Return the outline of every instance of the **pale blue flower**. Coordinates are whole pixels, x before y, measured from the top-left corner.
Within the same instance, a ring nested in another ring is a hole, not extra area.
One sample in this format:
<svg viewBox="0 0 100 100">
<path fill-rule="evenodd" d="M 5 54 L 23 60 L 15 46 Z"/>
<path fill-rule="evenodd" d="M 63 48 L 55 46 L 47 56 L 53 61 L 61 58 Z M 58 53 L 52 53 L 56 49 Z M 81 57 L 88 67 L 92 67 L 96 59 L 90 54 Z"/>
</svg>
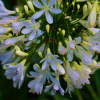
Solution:
<svg viewBox="0 0 100 100">
<path fill-rule="evenodd" d="M 19 33 L 20 32 L 22 27 L 24 26 L 23 22 L 14 22 L 12 23 L 12 27 L 13 31 L 12 29 L 13 33 Z"/>
<path fill-rule="evenodd" d="M 58 84 L 59 82 L 53 77 L 52 76 L 52 75 L 56 76 L 60 74 L 58 73 L 51 73 L 48 65 L 45 70 L 42 70 L 38 68 L 40 66 L 36 64 L 36 65 L 33 66 L 33 69 L 37 72 L 30 71 L 30 75 L 32 75 L 28 77 L 34 78 L 35 78 L 35 79 L 29 82 L 28 87 L 31 88 L 29 92 L 35 93 L 35 92 L 39 94 L 40 93 L 41 94 L 43 86 L 44 83 L 45 85 L 46 79 L 47 79 L 50 84 L 50 80 L 54 83 Z M 33 92 L 33 90 L 34 90 L 34 91 Z"/>
<path fill-rule="evenodd" d="M 76 47 L 78 51 L 78 52 L 83 64 L 88 65 L 89 64 L 93 64 L 92 56 L 93 56 L 92 52 L 90 52 L 86 51 L 83 47 L 77 45 Z"/>
<path fill-rule="evenodd" d="M 52 16 L 50 15 L 49 11 L 55 14 L 58 14 L 61 13 L 61 10 L 60 9 L 51 8 L 55 3 L 56 0 L 49 0 L 49 2 L 47 2 L 48 0 L 41 0 L 42 1 L 42 4 L 39 2 L 38 1 L 33 1 L 33 3 L 37 8 L 43 9 L 41 11 L 35 13 L 33 16 L 34 19 L 36 19 L 39 18 L 42 14 L 45 13 L 46 19 L 49 24 L 52 24 L 53 23 L 53 19 Z M 43 4 L 43 5 L 42 5 Z"/>
<path fill-rule="evenodd" d="M 26 21 L 23 22 L 24 26 L 26 26 L 26 28 L 21 31 L 23 34 L 28 34 L 28 38 L 29 40 L 33 40 L 33 39 L 38 37 L 44 33 L 39 29 L 40 27 L 40 23 L 38 21 L 37 24 L 32 16 L 31 18 L 31 23 Z"/>
<path fill-rule="evenodd" d="M 75 56 L 79 58 L 79 55 L 76 49 L 77 43 L 78 45 L 81 41 L 81 37 L 79 37 L 74 40 L 73 41 L 70 35 L 69 37 L 69 41 L 65 40 L 66 46 L 67 46 L 66 50 L 67 54 L 67 59 L 70 61 L 74 60 L 73 59 L 73 54 L 74 52 Z"/>
<path fill-rule="evenodd" d="M 64 95 L 64 91 L 60 85 L 60 82 L 58 80 L 58 84 L 54 83 L 50 84 L 52 85 L 46 86 L 46 89 L 44 91 L 46 92 L 50 90 L 52 87 L 51 93 L 53 96 L 56 92 L 57 91 L 59 90 L 61 95 L 63 96 Z"/>
<path fill-rule="evenodd" d="M 25 59 L 18 64 L 17 62 L 13 63 L 6 64 L 4 65 L 5 69 L 6 69 L 5 74 L 8 80 L 9 79 L 13 79 L 13 86 L 16 87 L 18 83 L 18 86 L 19 90 L 23 82 L 25 74 L 26 68 L 26 66 L 24 66 L 26 61 L 26 59 Z"/>
<path fill-rule="evenodd" d="M 56 58 L 60 57 L 57 55 L 53 55 L 48 47 L 47 51 L 47 55 L 46 53 L 45 58 L 43 58 L 40 62 L 40 63 L 44 62 L 42 65 L 42 70 L 45 70 L 47 66 L 47 64 L 49 64 L 53 70 L 57 70 L 57 66 L 56 63 L 62 64 L 62 61 Z"/>
</svg>

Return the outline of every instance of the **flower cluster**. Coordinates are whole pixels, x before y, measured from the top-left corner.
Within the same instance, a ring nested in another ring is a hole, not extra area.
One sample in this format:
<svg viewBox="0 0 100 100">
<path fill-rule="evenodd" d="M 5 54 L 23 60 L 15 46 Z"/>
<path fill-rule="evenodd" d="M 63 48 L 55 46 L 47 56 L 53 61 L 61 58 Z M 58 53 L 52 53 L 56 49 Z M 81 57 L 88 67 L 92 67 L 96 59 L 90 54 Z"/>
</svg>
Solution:
<svg viewBox="0 0 100 100">
<path fill-rule="evenodd" d="M 29 92 L 40 94 L 42 93 L 43 87 L 45 87 L 45 92 L 51 90 L 51 94 L 53 95 L 57 92 L 60 92 L 61 95 L 64 95 L 64 93 L 69 92 L 70 96 L 75 87 L 79 89 L 82 88 L 84 84 L 90 84 L 89 79 L 91 74 L 92 74 L 100 67 L 100 63 L 96 62 L 95 55 L 97 59 L 97 57 L 100 52 L 100 5 L 98 0 L 75 0 L 71 2 L 59 0 L 41 0 L 27 1 L 27 5 L 24 6 L 25 11 L 23 12 L 18 9 L 17 7 L 15 11 L 10 11 L 6 9 L 2 1 L 0 0 L 0 60 L 6 75 L 7 79 L 13 79 L 13 85 L 15 88 L 18 84 L 18 88 L 20 89 L 26 75 L 33 79 L 28 83 L 28 87 L 30 88 Z M 37 62 L 39 63 L 32 66 L 34 71 L 30 71 L 29 74 L 26 71 L 28 67 L 32 67 L 30 63 L 34 60 L 33 57 L 37 53 L 38 55 L 37 60 L 40 56 L 41 60 Z M 81 15 L 82 10 L 80 9 L 80 5 L 75 6 L 77 2 L 84 2 L 83 9 L 83 15 Z M 64 90 L 61 85 L 60 76 L 63 76 L 63 80 L 67 85 Z M 30 7 L 30 12 L 29 10 Z"/>
</svg>

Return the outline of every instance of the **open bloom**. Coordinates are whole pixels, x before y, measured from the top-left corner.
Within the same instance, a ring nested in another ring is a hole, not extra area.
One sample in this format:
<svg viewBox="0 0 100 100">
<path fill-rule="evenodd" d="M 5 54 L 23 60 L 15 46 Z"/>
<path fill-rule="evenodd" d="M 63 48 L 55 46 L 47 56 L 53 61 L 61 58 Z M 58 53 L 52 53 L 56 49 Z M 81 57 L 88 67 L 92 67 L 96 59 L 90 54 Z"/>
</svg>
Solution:
<svg viewBox="0 0 100 100">
<path fill-rule="evenodd" d="M 73 52 L 77 58 L 78 56 L 79 58 L 79 55 L 76 49 L 77 43 L 78 45 L 81 41 L 81 37 L 76 38 L 76 40 L 72 40 L 71 36 L 69 36 L 69 41 L 65 40 L 65 42 L 67 46 L 66 50 L 67 54 L 67 57 L 69 61 L 72 61 L 73 59 Z"/>
<path fill-rule="evenodd" d="M 41 70 L 38 64 L 35 64 L 33 67 L 36 72 L 30 71 L 30 75 L 32 75 L 28 77 L 34 78 L 36 78 L 28 83 L 28 87 L 31 88 L 29 92 L 35 93 L 35 92 L 39 94 L 40 93 L 41 94 L 43 86 L 44 82 L 45 84 L 46 78 L 50 84 L 50 80 L 54 83 L 58 84 L 59 83 L 56 79 L 52 77 L 52 75 L 56 75 L 55 76 L 59 74 L 57 73 L 58 74 L 54 73 L 52 73 L 51 74 L 50 69 L 48 65 L 45 70 Z M 33 90 L 34 90 L 34 91 L 33 92 Z"/>
<path fill-rule="evenodd" d="M 11 11 L 6 9 L 2 1 L 0 0 L 0 18 L 2 18 L 2 17 L 10 14 L 14 14 L 15 12 L 16 11 Z"/>
<path fill-rule="evenodd" d="M 50 85 L 46 86 L 46 89 L 44 91 L 46 92 L 50 90 L 52 87 L 51 93 L 53 96 L 56 92 L 57 91 L 59 90 L 61 95 L 63 96 L 64 95 L 64 91 L 60 85 L 60 84 L 59 80 L 57 85 L 57 83 L 53 83 Z"/>
<path fill-rule="evenodd" d="M 38 21 L 37 24 L 32 16 L 31 19 L 31 23 L 26 21 L 23 22 L 23 24 L 27 27 L 21 31 L 23 34 L 28 34 L 28 38 L 29 40 L 33 40 L 35 38 L 40 37 L 38 36 L 42 35 L 43 32 L 39 29 L 40 27 L 40 25 Z"/>
<path fill-rule="evenodd" d="M 37 8 L 41 8 L 42 10 L 38 12 L 35 13 L 33 16 L 34 19 L 36 19 L 39 18 L 42 14 L 45 13 L 46 19 L 49 24 L 52 24 L 53 23 L 53 19 L 52 16 L 50 15 L 49 11 L 55 14 L 58 14 L 61 13 L 61 10 L 60 9 L 51 8 L 55 3 L 56 0 L 49 0 L 49 3 L 48 0 L 42 0 L 42 4 L 39 2 L 38 1 L 33 1 L 33 3 Z M 43 5 L 42 5 L 43 4 Z"/>
<path fill-rule="evenodd" d="M 42 65 L 42 70 L 45 70 L 46 67 L 47 67 L 47 64 L 49 64 L 53 70 L 57 70 L 57 66 L 56 66 L 56 63 L 62 64 L 62 61 L 56 58 L 58 58 L 58 55 L 53 55 L 51 52 L 49 48 L 47 49 L 47 53 L 46 55 L 45 58 L 44 58 L 39 62 L 42 63 L 44 61 L 43 65 Z M 55 62 L 57 62 L 55 63 Z"/>
<path fill-rule="evenodd" d="M 18 83 L 18 86 L 19 90 L 21 86 L 24 79 L 24 75 L 26 70 L 26 66 L 24 66 L 26 61 L 26 59 L 23 60 L 23 61 L 18 64 L 16 63 L 18 62 L 6 64 L 4 65 L 6 70 L 5 73 L 6 77 L 9 79 L 13 79 L 13 86 L 16 87 Z"/>
<path fill-rule="evenodd" d="M 21 29 L 24 25 L 23 22 L 14 22 L 12 23 L 12 27 L 13 31 L 12 29 L 13 33 L 19 33 Z"/>
</svg>

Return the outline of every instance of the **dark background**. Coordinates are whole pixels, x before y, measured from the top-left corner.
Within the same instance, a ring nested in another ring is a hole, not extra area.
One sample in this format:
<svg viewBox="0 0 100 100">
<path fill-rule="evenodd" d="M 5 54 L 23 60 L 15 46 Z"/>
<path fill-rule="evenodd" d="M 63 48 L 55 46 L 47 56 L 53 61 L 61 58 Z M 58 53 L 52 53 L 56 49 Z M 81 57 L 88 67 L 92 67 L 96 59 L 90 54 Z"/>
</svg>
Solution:
<svg viewBox="0 0 100 100">
<path fill-rule="evenodd" d="M 58 91 L 54 96 L 52 96 L 50 91 L 46 93 L 43 91 L 41 95 L 33 94 L 29 93 L 29 87 L 28 89 L 27 85 L 30 80 L 29 78 L 25 77 L 24 83 L 23 84 L 20 90 L 18 88 L 14 88 L 12 84 L 12 80 L 7 80 L 5 76 L 4 77 L 4 72 L 5 72 L 2 68 L 2 64 L 0 67 L 0 100 L 8 100 L 6 99 L 13 100 L 100 100 L 100 69 L 96 71 L 93 75 L 90 75 L 91 79 L 90 77 L 90 83 L 92 84 L 88 85 L 84 85 L 82 89 L 79 90 L 75 89 L 73 93 L 72 91 L 72 97 L 67 93 L 66 92 L 64 96 L 61 96 Z M 23 8 L 23 5 L 28 3 L 26 3 L 26 0 L 1 0 L 3 1 L 6 8 L 10 10 L 14 10 L 17 7 L 21 9 L 19 10 L 23 10 L 24 6 Z M 68 84 L 62 82 L 61 84 L 63 88 L 65 86 Z M 29 68 L 27 72 L 29 72 L 30 69 Z"/>
</svg>

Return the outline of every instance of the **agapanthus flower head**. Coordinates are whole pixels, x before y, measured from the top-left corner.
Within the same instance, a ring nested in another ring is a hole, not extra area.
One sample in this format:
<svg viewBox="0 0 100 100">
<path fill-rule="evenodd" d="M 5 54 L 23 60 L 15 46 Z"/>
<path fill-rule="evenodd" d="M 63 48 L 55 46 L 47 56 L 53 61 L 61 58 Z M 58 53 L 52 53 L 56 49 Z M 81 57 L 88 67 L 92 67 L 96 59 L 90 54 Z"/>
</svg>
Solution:
<svg viewBox="0 0 100 100">
<path fill-rule="evenodd" d="M 29 92 L 34 93 L 41 94 L 45 87 L 45 92 L 51 90 L 51 94 L 53 95 L 59 91 L 62 96 L 67 91 L 71 96 L 71 93 L 75 88 L 80 89 L 86 84 L 90 84 L 89 78 L 91 73 L 92 75 L 96 70 L 100 68 L 100 61 L 97 62 L 98 58 L 98 53 L 100 53 L 100 29 L 98 28 L 100 23 L 100 12 L 98 7 L 100 2 L 97 0 L 76 0 L 68 2 L 68 0 L 42 0 L 39 2 L 38 0 L 28 1 L 26 6 L 24 4 L 24 12 L 19 10 L 19 8 L 16 8 L 16 11 L 10 11 L 5 8 L 3 2 L 0 0 L 0 37 L 0 60 L 3 67 L 6 71 L 5 72 L 6 77 L 13 80 L 13 85 L 15 88 L 18 84 L 18 88 L 20 88 L 23 82 L 25 76 L 32 78 L 32 80 L 28 83 L 28 87 L 30 88 Z M 38 63 L 33 65 L 33 71 L 28 71 L 29 75 L 26 73 L 27 67 L 31 67 L 32 64 L 37 62 Z M 75 7 L 75 2 L 84 2 L 82 7 L 79 3 Z M 17 14 L 10 16 L 8 15 L 16 12 Z M 62 87 L 63 82 L 68 85 Z M 42 10 L 36 11 L 39 9 L 34 9 L 36 7 Z M 81 9 L 83 7 L 83 14 Z M 71 6 L 73 9 L 71 12 Z M 88 1 L 87 3 L 84 1 Z M 46 21 L 45 19 L 46 16 Z"/>
</svg>

